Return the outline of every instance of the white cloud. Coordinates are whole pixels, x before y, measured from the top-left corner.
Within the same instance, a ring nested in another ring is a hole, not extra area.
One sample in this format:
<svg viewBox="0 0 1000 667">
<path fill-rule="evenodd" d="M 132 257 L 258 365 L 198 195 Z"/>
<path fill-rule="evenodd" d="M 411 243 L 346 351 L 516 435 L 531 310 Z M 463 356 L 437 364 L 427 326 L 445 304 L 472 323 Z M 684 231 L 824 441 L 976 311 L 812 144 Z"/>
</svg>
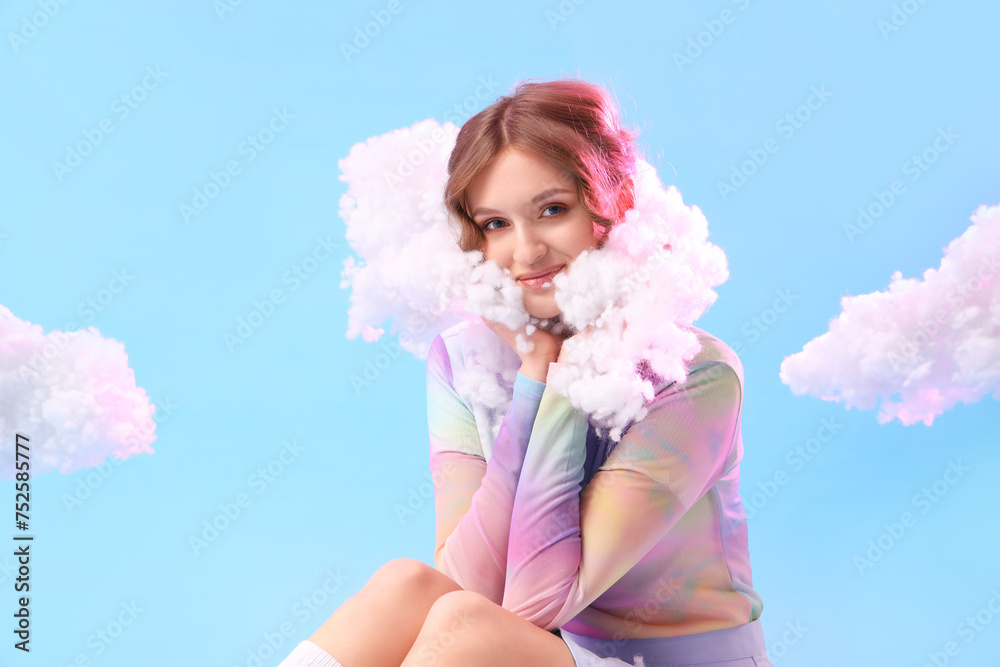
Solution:
<svg viewBox="0 0 1000 667">
<path fill-rule="evenodd" d="M 0 479 L 13 479 L 15 472 L 16 433 L 30 437 L 30 471 L 32 476 L 55 471 L 69 473 L 99 464 L 111 455 L 124 459 L 141 452 L 152 453 L 150 445 L 154 439 L 153 406 L 142 388 L 137 387 L 122 343 L 101 336 L 96 328 L 71 332 L 53 331 L 45 335 L 41 326 L 18 319 L 9 309 L 0 304 Z"/>
<path fill-rule="evenodd" d="M 959 237 L 948 243 L 938 269 L 926 269 L 922 279 L 905 278 L 896 270 L 886 291 L 841 298 L 842 313 L 830 322 L 829 331 L 805 344 L 801 351 L 784 359 L 779 376 L 797 394 L 808 394 L 863 409 L 872 409 L 881 398 L 878 422 L 885 423 L 898 418 L 905 426 L 921 421 L 927 425 L 958 402 L 973 403 L 988 395 L 1000 397 L 1000 206 L 980 206 L 971 217 L 972 225 Z"/>
</svg>

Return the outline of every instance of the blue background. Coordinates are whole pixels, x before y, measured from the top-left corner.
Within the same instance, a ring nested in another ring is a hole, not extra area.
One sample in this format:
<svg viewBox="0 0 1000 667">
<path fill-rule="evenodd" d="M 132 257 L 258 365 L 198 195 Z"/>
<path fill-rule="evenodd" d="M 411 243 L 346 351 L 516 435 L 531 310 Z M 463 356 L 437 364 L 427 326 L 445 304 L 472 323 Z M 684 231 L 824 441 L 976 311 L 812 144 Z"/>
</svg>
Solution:
<svg viewBox="0 0 1000 667">
<path fill-rule="evenodd" d="M 33 479 L 32 652 L 12 649 L 14 558 L 0 555 L 0 664 L 71 665 L 81 654 L 94 665 L 253 665 L 275 665 L 388 560 L 402 556 L 433 563 L 433 501 L 425 496 L 402 521 L 395 510 L 429 480 L 423 362 L 404 352 L 361 389 L 351 383 L 384 349 L 345 337 L 348 292 L 339 288 L 342 260 L 351 254 L 338 212 L 338 161 L 356 142 L 431 117 L 462 122 L 522 79 L 579 76 L 613 88 L 649 159 L 709 220 L 711 240 L 727 252 L 731 277 L 699 325 L 737 348 L 745 367 L 743 494 L 748 509 L 754 584 L 764 601 L 762 621 L 774 665 L 921 665 L 952 640 L 959 650 L 949 665 L 993 665 L 1000 648 L 1000 617 L 981 612 L 979 632 L 960 632 L 960 622 L 1000 602 L 1000 538 L 996 529 L 996 400 L 955 407 L 929 426 L 878 425 L 875 414 L 792 393 L 777 377 L 780 361 L 826 330 L 843 296 L 885 289 L 894 270 L 913 278 L 939 263 L 944 245 L 964 231 L 976 206 L 1000 203 L 998 4 L 985 2 L 667 3 L 548 2 L 472 3 L 386 3 L 143 1 L 99 3 L 13 0 L 2 5 L 0 140 L 0 303 L 46 330 L 92 326 L 124 344 L 137 381 L 158 404 L 155 454 L 135 456 L 95 477 L 94 469 Z M 907 189 L 865 233 L 850 242 L 844 228 L 898 177 Z M 230 350 L 225 338 L 276 287 L 286 297 L 246 341 Z M 180 210 L 231 160 L 240 169 L 198 215 L 185 219 Z M 903 165 L 949 127 L 959 137 L 913 182 Z M 771 137 L 779 150 L 725 197 L 718 186 Z M 105 120 L 113 128 L 73 170 L 58 175 L 52 166 Z M 924 511 L 912 499 L 959 461 L 969 469 Z M 201 550 L 189 542 L 241 496 L 250 504 Z M 801 467 L 788 454 L 818 434 L 825 418 L 840 426 Z M 278 111 L 292 116 L 252 160 L 244 142 L 267 128 Z M 132 602 L 142 611 L 110 644 L 98 638 Z M 98 310 L 84 305 L 107 289 L 118 270 L 128 285 Z M 889 549 L 862 573 L 854 561 L 881 537 Z M 885 531 L 908 510 L 916 520 L 897 540 Z M 389 19 L 366 43 L 360 37 L 374 11 Z M 305 262 L 326 238 L 339 246 L 324 262 Z M 777 123 L 797 111 L 801 122 L 790 136 Z M 296 266 L 314 269 L 296 284 L 287 278 Z M 290 440 L 302 451 L 275 465 Z M 830 96 L 804 108 L 814 87 Z M 898 31 L 880 29 L 897 8 Z M 781 293 L 793 295 L 783 313 L 774 310 Z M 13 503 L 13 484 L 3 482 L 0 497 Z M 276 653 L 265 642 L 287 628 Z M 256 470 L 281 470 L 266 481 Z"/>
</svg>

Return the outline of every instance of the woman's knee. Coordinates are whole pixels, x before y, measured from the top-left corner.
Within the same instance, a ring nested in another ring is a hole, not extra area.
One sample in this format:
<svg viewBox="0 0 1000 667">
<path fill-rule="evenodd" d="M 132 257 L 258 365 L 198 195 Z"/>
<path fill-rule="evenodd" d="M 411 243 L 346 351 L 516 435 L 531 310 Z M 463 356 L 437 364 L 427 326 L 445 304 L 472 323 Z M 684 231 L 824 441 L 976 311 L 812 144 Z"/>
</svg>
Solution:
<svg viewBox="0 0 1000 667">
<path fill-rule="evenodd" d="M 483 596 L 472 591 L 460 590 L 448 593 L 438 598 L 432 605 L 425 619 L 411 655 L 427 663 L 439 663 L 439 659 L 445 657 L 444 664 L 478 664 L 483 655 L 497 639 L 492 629 L 500 618 L 499 614 L 509 614 Z"/>
<path fill-rule="evenodd" d="M 376 571 L 365 586 L 365 590 L 370 593 L 384 593 L 397 594 L 401 592 L 410 595 L 425 593 L 432 594 L 435 598 L 454 590 L 461 590 L 460 586 L 441 572 L 423 562 L 407 558 L 400 558 L 389 561 Z"/>
<path fill-rule="evenodd" d="M 434 625 L 439 625 L 442 629 L 446 627 L 467 629 L 476 619 L 481 618 L 498 610 L 498 607 L 485 597 L 473 591 L 459 590 L 442 595 L 434 602 L 429 611 L 425 622 Z"/>
</svg>

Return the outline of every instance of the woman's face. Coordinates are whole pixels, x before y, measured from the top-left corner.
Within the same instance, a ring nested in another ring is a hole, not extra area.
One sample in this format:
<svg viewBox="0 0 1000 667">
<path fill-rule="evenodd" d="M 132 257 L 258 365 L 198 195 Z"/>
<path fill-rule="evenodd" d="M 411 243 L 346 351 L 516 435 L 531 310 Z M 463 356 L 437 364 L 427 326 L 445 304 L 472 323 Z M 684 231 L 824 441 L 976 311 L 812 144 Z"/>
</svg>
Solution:
<svg viewBox="0 0 1000 667">
<path fill-rule="evenodd" d="M 578 200 L 572 176 L 544 160 L 515 148 L 507 147 L 473 181 L 467 192 L 469 212 L 476 225 L 484 232 L 485 240 L 482 250 L 486 260 L 493 260 L 502 268 L 508 269 L 524 291 L 524 305 L 529 314 L 538 318 L 552 318 L 560 313 L 554 297 L 555 289 L 550 276 L 566 268 L 582 251 L 595 246 L 604 230 L 592 220 Z M 531 279 L 541 274 L 546 274 L 540 279 Z"/>
</svg>

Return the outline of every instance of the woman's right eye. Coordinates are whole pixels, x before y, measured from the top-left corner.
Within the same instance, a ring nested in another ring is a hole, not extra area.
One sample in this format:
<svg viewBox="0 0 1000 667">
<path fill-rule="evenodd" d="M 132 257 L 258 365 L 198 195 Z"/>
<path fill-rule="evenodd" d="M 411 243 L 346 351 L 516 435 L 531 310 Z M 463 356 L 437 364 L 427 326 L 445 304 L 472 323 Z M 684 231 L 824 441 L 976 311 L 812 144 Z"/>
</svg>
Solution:
<svg viewBox="0 0 1000 667">
<path fill-rule="evenodd" d="M 494 222 L 502 222 L 501 220 L 496 219 L 488 221 L 482 225 L 481 229 L 484 233 L 497 228 L 491 228 L 490 225 Z"/>
</svg>

